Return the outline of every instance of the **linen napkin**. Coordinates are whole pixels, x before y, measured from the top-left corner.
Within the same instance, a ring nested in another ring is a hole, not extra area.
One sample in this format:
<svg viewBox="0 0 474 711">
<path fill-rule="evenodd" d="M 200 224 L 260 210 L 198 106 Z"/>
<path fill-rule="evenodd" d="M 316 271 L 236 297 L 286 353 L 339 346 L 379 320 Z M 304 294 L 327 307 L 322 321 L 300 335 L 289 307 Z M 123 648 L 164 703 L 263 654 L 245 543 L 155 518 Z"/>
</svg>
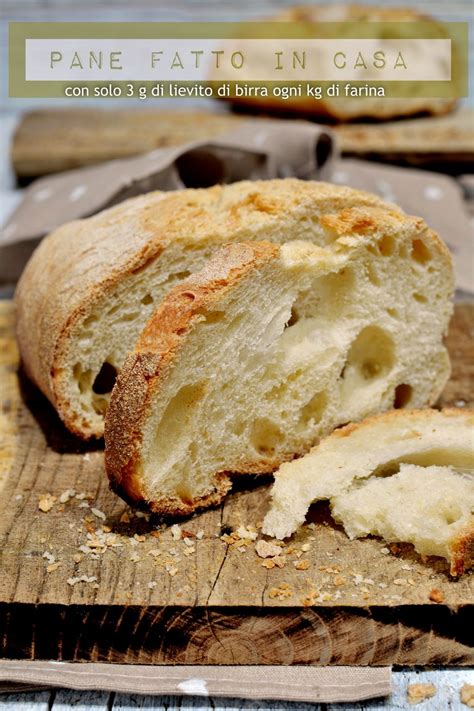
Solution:
<svg viewBox="0 0 474 711">
<path fill-rule="evenodd" d="M 391 691 L 391 672 L 389 667 L 358 667 L 338 666 L 328 667 L 294 666 L 143 666 L 115 664 L 92 663 L 37 662 L 12 660 L 0 662 L 0 691 L 25 691 L 56 687 L 84 690 L 99 690 L 141 694 L 180 695 L 223 697 L 236 697 L 248 699 L 267 699 L 308 702 L 331 702 L 356 701 L 388 695 Z"/>
</svg>

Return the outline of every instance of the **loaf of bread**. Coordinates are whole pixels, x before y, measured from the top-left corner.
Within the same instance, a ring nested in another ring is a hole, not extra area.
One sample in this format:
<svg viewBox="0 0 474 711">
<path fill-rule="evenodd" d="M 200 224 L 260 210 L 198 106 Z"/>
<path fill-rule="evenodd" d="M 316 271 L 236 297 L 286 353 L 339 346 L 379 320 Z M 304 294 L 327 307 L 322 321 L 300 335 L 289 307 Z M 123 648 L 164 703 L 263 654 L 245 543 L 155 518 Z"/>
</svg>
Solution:
<svg viewBox="0 0 474 711">
<path fill-rule="evenodd" d="M 266 111 L 273 110 L 305 116 L 320 117 L 328 117 L 342 122 L 361 118 L 388 119 L 422 114 L 439 115 L 452 111 L 456 105 L 456 99 L 419 96 L 418 82 L 412 82 L 405 96 L 397 97 L 372 97 L 342 96 L 335 98 L 324 96 L 319 101 L 305 95 L 285 99 L 271 94 L 267 97 L 256 95 L 241 96 L 231 99 L 236 104 Z M 329 24 L 328 39 L 336 36 L 340 39 L 353 38 L 353 27 L 360 23 L 376 23 L 369 36 L 380 41 L 379 49 L 383 49 L 384 40 L 411 36 L 401 32 L 404 23 L 411 22 L 424 23 L 423 28 L 425 36 L 428 28 L 430 38 L 449 40 L 449 34 L 440 22 L 409 7 L 379 7 L 375 5 L 343 4 L 336 3 L 326 4 L 315 3 L 311 5 L 293 6 L 267 19 L 271 22 L 296 23 L 314 23 L 319 25 L 318 30 L 324 33 L 324 23 L 339 23 L 336 31 L 333 24 Z M 248 72 L 254 58 L 254 71 L 257 78 L 260 68 L 260 58 L 258 53 L 253 59 L 250 55 L 246 57 L 246 67 Z M 458 59 L 454 48 L 452 60 L 455 65 Z M 366 56 L 367 64 L 371 61 Z M 419 61 L 423 61 L 422 54 Z M 381 77 L 374 77 L 375 81 Z"/>
<path fill-rule="evenodd" d="M 426 409 L 393 411 L 335 431 L 301 459 L 283 465 L 275 476 L 271 508 L 264 521 L 263 532 L 281 539 L 290 536 L 304 520 L 311 502 L 329 498 L 333 517 L 343 525 L 349 537 L 354 538 L 371 534 L 382 537 L 388 542 L 411 542 L 420 554 L 442 556 L 450 562 L 450 571 L 453 576 L 461 575 L 471 564 L 474 539 L 474 412 L 451 409 L 440 411 Z"/>
<path fill-rule="evenodd" d="M 134 198 L 87 219 L 66 224 L 42 241 L 26 267 L 18 286 L 16 297 L 18 343 L 26 372 L 50 400 L 69 429 L 85 439 L 103 435 L 103 417 L 117 373 L 127 353 L 131 351 L 143 327 L 164 295 L 193 271 L 201 268 L 217 246 L 231 242 L 263 239 L 278 243 L 304 239 L 323 245 L 339 233 L 349 239 L 350 232 L 369 232 L 380 237 L 384 215 L 411 233 L 420 249 L 433 239 L 424 224 L 407 217 L 374 195 L 324 183 L 288 179 L 237 183 L 230 185 L 168 193 L 155 192 Z M 416 247 L 413 267 L 422 268 L 423 255 Z"/>
<path fill-rule="evenodd" d="M 256 474 L 274 471 L 284 461 L 305 453 L 318 439 L 340 425 L 393 407 L 422 406 L 435 402 L 449 375 L 449 358 L 442 342 L 451 311 L 452 278 L 449 253 L 441 241 L 419 220 L 379 206 L 348 208 L 339 214 L 319 216 L 307 230 L 320 229 L 320 245 L 296 240 L 279 246 L 265 242 L 230 244 L 210 259 L 204 269 L 173 289 L 151 317 L 117 380 L 105 421 L 106 467 L 113 488 L 128 501 L 163 514 L 186 514 L 220 501 L 231 486 L 231 474 Z M 290 485 L 292 502 L 297 490 Z"/>
</svg>

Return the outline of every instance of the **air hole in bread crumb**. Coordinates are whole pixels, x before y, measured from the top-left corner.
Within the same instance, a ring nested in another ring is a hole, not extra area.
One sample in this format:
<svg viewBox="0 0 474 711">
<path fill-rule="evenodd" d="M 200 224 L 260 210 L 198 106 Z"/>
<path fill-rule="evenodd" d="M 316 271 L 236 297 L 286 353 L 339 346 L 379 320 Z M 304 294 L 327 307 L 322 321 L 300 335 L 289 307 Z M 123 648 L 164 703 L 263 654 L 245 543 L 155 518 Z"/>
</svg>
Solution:
<svg viewBox="0 0 474 711">
<path fill-rule="evenodd" d="M 83 371 L 81 363 L 76 363 L 73 368 L 73 376 L 78 383 L 79 391 L 82 393 L 86 392 L 90 387 L 92 378 L 92 371 L 89 369 Z"/>
<path fill-rule="evenodd" d="M 202 312 L 205 317 L 205 324 L 210 325 L 223 321 L 226 317 L 226 313 L 223 311 L 214 311 L 210 312 Z"/>
<path fill-rule="evenodd" d="M 412 247 L 411 254 L 412 258 L 416 261 L 423 264 L 431 260 L 432 256 L 430 251 L 422 240 L 418 239 L 414 239 L 412 243 Z"/>
<path fill-rule="evenodd" d="M 352 344 L 348 353 L 343 377 L 348 378 L 352 374 L 356 374 L 366 380 L 370 380 L 380 376 L 386 372 L 393 366 L 394 356 L 394 345 L 390 336 L 382 329 L 376 326 L 368 326 L 361 331 Z"/>
<path fill-rule="evenodd" d="M 117 376 L 117 370 L 110 362 L 104 362 L 99 372 L 95 378 L 92 387 L 93 392 L 100 395 L 107 394 L 111 392 L 114 386 Z"/>
<path fill-rule="evenodd" d="M 299 319 L 299 315 L 294 306 L 291 310 L 291 314 L 289 319 L 284 328 L 288 328 L 292 326 L 297 323 Z"/>
<path fill-rule="evenodd" d="M 418 293 L 414 293 L 413 296 L 414 299 L 420 303 L 427 303 L 427 298 L 422 294 Z"/>
<path fill-rule="evenodd" d="M 153 298 L 150 294 L 146 294 L 141 300 L 141 303 L 144 305 L 148 305 L 152 303 L 153 303 L 154 299 Z"/>
<path fill-rule="evenodd" d="M 394 318 L 398 318 L 399 317 L 399 313 L 397 309 L 393 308 L 387 308 L 387 314 Z"/>
<path fill-rule="evenodd" d="M 380 239 L 378 243 L 378 247 L 380 252 L 383 256 L 390 256 L 394 253 L 395 249 L 395 241 L 392 235 L 386 235 Z"/>
<path fill-rule="evenodd" d="M 273 455 L 277 447 L 283 440 L 283 434 L 276 424 L 266 418 L 259 418 L 253 423 L 251 434 L 251 442 L 256 451 L 260 454 L 265 455 Z"/>
<path fill-rule="evenodd" d="M 231 430 L 235 435 L 240 436 L 242 435 L 245 429 L 245 422 L 241 420 L 240 420 L 231 424 Z"/>
<path fill-rule="evenodd" d="M 410 403 L 413 393 L 413 389 L 411 385 L 405 383 L 401 383 L 395 388 L 394 399 L 394 409 L 400 409 L 406 407 Z"/>
<path fill-rule="evenodd" d="M 301 410 L 300 420 L 302 424 L 307 425 L 310 423 L 315 424 L 319 423 L 321 420 L 327 405 L 327 396 L 325 392 L 321 392 L 314 395 L 305 406 Z"/>
<path fill-rule="evenodd" d="M 366 267 L 367 276 L 369 280 L 373 285 L 378 287 L 381 285 L 381 281 L 378 275 L 376 270 L 373 266 L 373 265 L 369 263 Z"/>
</svg>

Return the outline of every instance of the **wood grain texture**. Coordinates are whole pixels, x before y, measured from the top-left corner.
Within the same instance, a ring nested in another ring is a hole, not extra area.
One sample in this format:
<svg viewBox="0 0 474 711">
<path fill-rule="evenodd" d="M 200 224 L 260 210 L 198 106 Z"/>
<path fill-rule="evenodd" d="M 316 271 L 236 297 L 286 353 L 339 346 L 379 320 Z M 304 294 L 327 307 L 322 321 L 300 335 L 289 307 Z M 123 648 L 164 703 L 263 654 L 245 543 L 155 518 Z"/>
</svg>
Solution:
<svg viewBox="0 0 474 711">
<path fill-rule="evenodd" d="M 238 123 L 246 118 L 245 110 L 238 113 L 225 112 L 221 106 L 222 112 L 200 111 L 126 110 L 112 111 L 94 108 L 43 110 L 25 113 L 14 135 L 11 154 L 15 174 L 23 180 L 115 159 L 125 158 L 159 148 L 197 140 L 208 140 L 232 130 Z M 342 124 L 334 127 L 342 154 L 393 163 L 429 167 L 458 166 L 458 171 L 468 171 L 474 156 L 474 109 L 464 108 L 446 116 L 418 118 L 379 123 Z M 253 116 L 259 115 L 254 109 Z"/>
<path fill-rule="evenodd" d="M 402 546 L 393 554 L 376 538 L 351 542 L 332 521 L 325 506 L 317 505 L 310 512 L 311 525 L 303 527 L 283 551 L 285 566 L 268 570 L 255 552 L 254 542 L 240 538 L 233 544 L 232 534 L 241 526 L 259 527 L 268 504 L 268 481 L 235 490 L 219 509 L 209 510 L 179 524 L 185 539 L 175 540 L 178 531 L 156 520 L 136 516 L 110 491 L 103 470 L 103 453 L 100 443 L 95 449 L 68 435 L 49 404 L 25 378 L 15 376 L 16 351 L 13 344 L 11 303 L 0 304 L 0 322 L 6 347 L 1 349 L 0 384 L 3 411 L 8 415 L 0 430 L 4 479 L 0 518 L 1 569 L 0 580 L 0 653 L 2 657 L 174 664 L 473 664 L 474 656 L 471 637 L 473 588 L 471 574 L 456 582 L 449 579 L 446 563 L 440 559 L 421 560 L 410 546 Z M 454 372 L 442 398 L 442 405 L 473 405 L 474 364 L 472 359 L 473 305 L 457 305 L 448 340 Z M 444 602 L 436 605 L 428 599 L 432 589 L 440 590 Z M 302 571 L 294 567 L 307 560 Z"/>
<path fill-rule="evenodd" d="M 104 161 L 128 157 L 161 148 L 198 140 L 209 140 L 232 129 L 240 119 L 232 114 L 190 111 L 130 110 L 110 110 L 90 109 L 63 109 L 34 111 L 24 114 L 14 136 L 11 153 L 13 168 L 19 178 L 30 178 L 98 163 Z"/>
</svg>

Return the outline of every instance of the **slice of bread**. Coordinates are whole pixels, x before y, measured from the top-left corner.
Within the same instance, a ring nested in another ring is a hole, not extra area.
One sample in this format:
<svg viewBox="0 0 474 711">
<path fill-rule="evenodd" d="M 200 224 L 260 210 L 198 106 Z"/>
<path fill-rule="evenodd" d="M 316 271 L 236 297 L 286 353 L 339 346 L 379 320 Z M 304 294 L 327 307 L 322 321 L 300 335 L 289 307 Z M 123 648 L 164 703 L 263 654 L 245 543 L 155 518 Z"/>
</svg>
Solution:
<svg viewBox="0 0 474 711">
<path fill-rule="evenodd" d="M 211 259 L 205 268 L 171 291 L 151 318 L 116 383 L 106 418 L 106 468 L 114 489 L 127 499 L 159 513 L 186 514 L 221 499 L 230 486 L 229 473 L 253 474 L 273 471 L 284 461 L 306 452 L 318 439 L 339 425 L 394 407 L 421 406 L 436 401 L 449 375 L 449 359 L 441 340 L 451 313 L 452 276 L 447 248 L 417 221 L 375 207 L 349 210 L 338 216 L 319 218 L 326 235 L 325 247 L 305 242 L 290 242 L 280 247 L 265 242 L 229 245 Z"/>
<path fill-rule="evenodd" d="M 388 542 L 407 542 L 412 544 L 417 552 L 425 556 L 430 555 L 444 557 L 450 562 L 450 573 L 454 576 L 461 575 L 472 563 L 471 545 L 474 541 L 474 471 L 464 473 L 447 466 L 421 466 L 413 464 L 401 464 L 398 473 L 387 477 L 374 477 L 331 499 L 331 511 L 336 521 L 341 522 L 348 536 L 352 539 L 372 534 L 381 537 Z"/>
<path fill-rule="evenodd" d="M 410 542 L 420 554 L 443 556 L 451 562 L 451 575 L 460 575 L 471 563 L 470 548 L 474 542 L 474 412 L 451 409 L 440 411 L 426 409 L 417 411 L 399 410 L 380 415 L 335 431 L 303 458 L 283 465 L 276 474 L 272 495 L 272 506 L 264 521 L 263 532 L 281 539 L 290 536 L 304 520 L 311 502 L 329 498 L 334 519 L 341 522 L 350 538 L 374 534 L 390 542 Z"/>
<path fill-rule="evenodd" d="M 216 248 L 232 241 L 265 240 L 277 243 L 305 239 L 321 245 L 362 232 L 373 235 L 374 243 L 381 239 L 384 215 L 416 241 L 412 266 L 423 271 L 423 244 L 434 239 L 424 223 L 407 216 L 375 195 L 324 183 L 288 179 L 237 183 L 204 189 L 148 194 L 132 199 L 90 218 L 64 225 L 44 240 L 32 256 L 19 283 L 16 296 L 18 343 L 26 372 L 50 400 L 69 429 L 85 439 L 103 435 L 103 420 L 116 374 L 156 306 L 170 289 L 191 273 L 201 268 Z M 444 269 L 447 279 L 450 267 L 447 256 Z"/>
</svg>

